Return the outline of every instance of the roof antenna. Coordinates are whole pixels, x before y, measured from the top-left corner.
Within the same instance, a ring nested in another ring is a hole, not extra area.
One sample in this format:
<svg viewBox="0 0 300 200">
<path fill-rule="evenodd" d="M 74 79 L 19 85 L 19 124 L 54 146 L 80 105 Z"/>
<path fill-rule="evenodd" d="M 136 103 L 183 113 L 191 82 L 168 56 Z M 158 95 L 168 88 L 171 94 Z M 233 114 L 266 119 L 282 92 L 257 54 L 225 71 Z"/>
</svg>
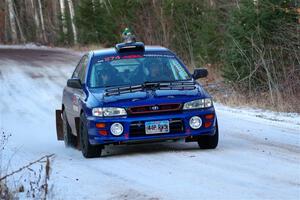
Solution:
<svg viewBox="0 0 300 200">
<path fill-rule="evenodd" d="M 136 38 L 134 34 L 132 34 L 132 32 L 128 27 L 126 28 L 125 28 L 122 34 L 122 38 L 125 44 L 126 43 L 132 43 L 136 42 Z"/>
</svg>

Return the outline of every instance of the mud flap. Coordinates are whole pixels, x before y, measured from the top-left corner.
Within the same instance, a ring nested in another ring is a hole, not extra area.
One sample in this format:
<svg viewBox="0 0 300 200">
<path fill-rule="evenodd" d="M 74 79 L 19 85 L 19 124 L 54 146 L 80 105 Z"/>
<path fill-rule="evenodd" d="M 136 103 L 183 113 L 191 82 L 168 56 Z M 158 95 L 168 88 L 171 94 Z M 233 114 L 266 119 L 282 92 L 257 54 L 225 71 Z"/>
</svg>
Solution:
<svg viewBox="0 0 300 200">
<path fill-rule="evenodd" d="M 63 133 L 63 125 L 62 114 L 62 110 L 56 110 L 56 128 L 57 136 L 57 140 L 64 140 Z"/>
<path fill-rule="evenodd" d="M 81 118 L 77 117 L 75 119 L 76 130 L 77 134 L 77 144 L 76 148 L 79 150 L 81 150 L 80 143 L 80 119 Z"/>
</svg>

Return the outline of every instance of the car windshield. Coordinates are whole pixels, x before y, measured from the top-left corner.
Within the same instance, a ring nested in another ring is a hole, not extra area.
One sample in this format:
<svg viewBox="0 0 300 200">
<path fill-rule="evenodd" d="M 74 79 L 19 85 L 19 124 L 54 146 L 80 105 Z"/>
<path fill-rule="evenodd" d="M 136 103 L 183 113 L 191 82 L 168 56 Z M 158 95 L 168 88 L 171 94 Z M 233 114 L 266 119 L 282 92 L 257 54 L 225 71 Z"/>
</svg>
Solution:
<svg viewBox="0 0 300 200">
<path fill-rule="evenodd" d="M 118 56 L 114 56 L 105 58 L 94 58 L 92 62 L 92 67 L 88 81 L 89 87 L 94 88 L 108 87 L 115 86 L 136 85 L 143 84 L 147 82 L 168 82 L 190 80 L 190 76 L 186 70 L 179 62 L 174 56 L 164 55 L 159 56 L 159 55 L 131 55 L 122 57 Z"/>
</svg>

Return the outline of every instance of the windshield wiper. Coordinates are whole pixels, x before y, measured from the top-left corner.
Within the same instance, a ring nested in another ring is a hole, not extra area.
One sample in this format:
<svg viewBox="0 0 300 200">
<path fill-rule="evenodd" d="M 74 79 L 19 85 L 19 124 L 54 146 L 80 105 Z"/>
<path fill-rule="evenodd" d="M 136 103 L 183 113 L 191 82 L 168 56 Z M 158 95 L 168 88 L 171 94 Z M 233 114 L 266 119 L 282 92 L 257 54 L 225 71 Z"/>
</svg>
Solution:
<svg viewBox="0 0 300 200">
<path fill-rule="evenodd" d="M 147 81 L 142 84 L 144 88 L 149 89 L 153 89 L 159 87 L 160 82 L 154 81 Z"/>
<path fill-rule="evenodd" d="M 194 81 L 186 80 L 182 81 L 152 81 L 154 82 L 147 81 L 142 84 L 135 85 L 129 86 L 106 86 L 105 91 L 105 95 L 108 96 L 118 95 L 122 94 L 127 93 L 142 91 L 145 89 L 149 89 L 154 90 L 158 89 L 163 90 L 192 90 L 196 88 L 195 83 Z"/>
</svg>

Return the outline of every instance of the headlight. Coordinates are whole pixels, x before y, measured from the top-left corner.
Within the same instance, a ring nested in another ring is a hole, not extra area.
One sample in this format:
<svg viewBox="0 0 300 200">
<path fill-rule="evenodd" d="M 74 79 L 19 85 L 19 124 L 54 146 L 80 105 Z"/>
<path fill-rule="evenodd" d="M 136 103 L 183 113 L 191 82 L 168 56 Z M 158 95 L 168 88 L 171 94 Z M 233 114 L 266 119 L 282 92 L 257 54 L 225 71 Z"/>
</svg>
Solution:
<svg viewBox="0 0 300 200">
<path fill-rule="evenodd" d="M 212 104 L 212 99 L 210 98 L 206 98 L 204 99 L 200 99 L 188 102 L 184 104 L 183 109 L 184 110 L 195 109 L 206 108 L 211 107 L 213 103 Z"/>
<path fill-rule="evenodd" d="M 124 108 L 110 107 L 104 107 L 102 108 L 93 108 L 92 110 L 93 116 L 103 117 L 104 115 L 104 117 L 119 116 L 126 116 L 127 114 L 126 110 Z"/>
</svg>

